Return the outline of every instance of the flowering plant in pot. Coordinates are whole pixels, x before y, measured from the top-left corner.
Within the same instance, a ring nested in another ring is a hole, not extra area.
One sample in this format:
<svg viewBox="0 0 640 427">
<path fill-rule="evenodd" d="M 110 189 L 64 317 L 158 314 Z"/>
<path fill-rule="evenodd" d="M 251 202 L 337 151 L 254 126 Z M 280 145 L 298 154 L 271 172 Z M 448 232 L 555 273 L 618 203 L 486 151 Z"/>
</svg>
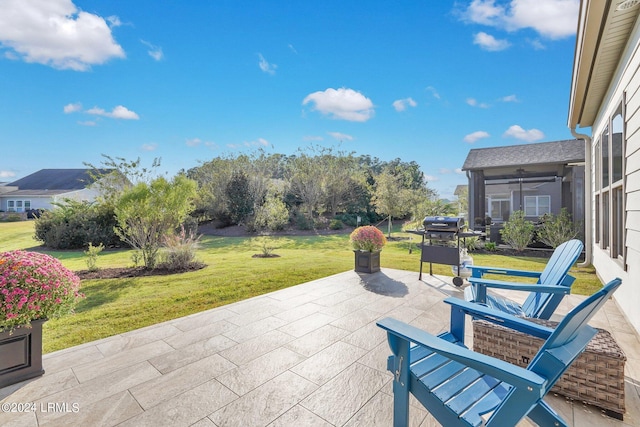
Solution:
<svg viewBox="0 0 640 427">
<path fill-rule="evenodd" d="M 387 242 L 383 233 L 377 228 L 373 226 L 362 226 L 357 228 L 351 233 L 350 238 L 351 243 L 354 250 L 373 252 L 380 251 Z"/>
<path fill-rule="evenodd" d="M 42 365 L 42 325 L 47 319 L 58 317 L 72 311 L 78 301 L 83 295 L 79 292 L 80 280 L 74 273 L 67 269 L 56 259 L 48 255 L 35 252 L 18 250 L 0 253 L 0 388 L 8 385 L 43 374 Z"/>
<path fill-rule="evenodd" d="M 19 326 L 29 326 L 32 320 L 53 318 L 71 312 L 82 295 L 79 291 L 80 285 L 80 279 L 72 272 L 63 266 L 60 261 L 46 254 L 19 250 L 0 253 L 0 329 L 13 329 Z"/>
<path fill-rule="evenodd" d="M 380 270 L 380 252 L 387 241 L 383 233 L 377 228 L 373 226 L 362 226 L 355 229 L 350 236 L 350 240 L 355 256 L 355 272 L 373 273 Z"/>
</svg>

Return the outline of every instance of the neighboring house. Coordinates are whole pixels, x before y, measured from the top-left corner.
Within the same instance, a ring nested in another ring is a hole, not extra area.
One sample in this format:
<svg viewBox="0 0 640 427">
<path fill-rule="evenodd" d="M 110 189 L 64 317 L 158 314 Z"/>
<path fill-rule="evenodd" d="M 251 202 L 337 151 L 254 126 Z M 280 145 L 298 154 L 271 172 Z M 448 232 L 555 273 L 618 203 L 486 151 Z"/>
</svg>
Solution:
<svg viewBox="0 0 640 427">
<path fill-rule="evenodd" d="M 56 202 L 61 202 L 65 199 L 70 199 L 78 201 L 93 201 L 99 193 L 98 189 L 92 185 L 96 181 L 91 175 L 91 169 L 43 169 L 16 181 L 0 186 L 0 211 L 21 213 L 37 209 L 51 210 Z M 100 169 L 99 173 L 109 172 Z"/>
<path fill-rule="evenodd" d="M 585 139 L 587 176 L 592 178 L 586 182 L 587 205 L 588 209 L 585 246 L 587 258 L 595 267 L 598 275 L 605 282 L 617 276 L 624 280 L 614 297 L 629 322 L 640 332 L 640 72 L 640 24 L 637 18 L 640 13 L 640 2 L 633 0 L 595 1 L 581 0 L 567 124 L 576 137 Z"/>
<path fill-rule="evenodd" d="M 483 228 L 486 218 L 490 216 L 492 224 L 500 224 L 508 220 L 511 213 L 517 210 L 523 210 L 527 219 L 536 222 L 546 213 L 559 214 L 562 208 L 566 208 L 576 223 L 581 223 L 584 218 L 584 165 L 585 157 L 584 142 L 578 139 L 477 149 L 470 150 L 462 168 L 467 174 L 469 181 L 468 191 L 469 201 L 469 217 L 473 227 Z"/>
</svg>

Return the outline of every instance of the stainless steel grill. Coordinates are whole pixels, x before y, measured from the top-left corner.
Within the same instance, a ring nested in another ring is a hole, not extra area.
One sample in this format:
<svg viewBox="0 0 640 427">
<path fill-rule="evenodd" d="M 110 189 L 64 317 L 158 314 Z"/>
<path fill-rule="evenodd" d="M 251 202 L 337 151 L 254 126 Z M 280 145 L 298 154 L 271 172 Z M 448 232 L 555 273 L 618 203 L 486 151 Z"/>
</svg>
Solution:
<svg viewBox="0 0 640 427">
<path fill-rule="evenodd" d="M 464 219 L 456 217 L 433 216 L 424 218 L 423 223 L 424 228 L 421 232 L 422 236 L 420 273 L 419 280 L 422 280 L 422 273 L 423 263 L 429 262 L 431 276 L 432 274 L 432 263 L 449 265 L 458 267 L 457 271 L 460 271 L 461 250 L 460 239 L 477 235 L 475 233 L 463 232 L 464 226 Z M 453 282 L 456 286 L 460 286 L 464 283 L 462 277 L 454 277 Z"/>
</svg>

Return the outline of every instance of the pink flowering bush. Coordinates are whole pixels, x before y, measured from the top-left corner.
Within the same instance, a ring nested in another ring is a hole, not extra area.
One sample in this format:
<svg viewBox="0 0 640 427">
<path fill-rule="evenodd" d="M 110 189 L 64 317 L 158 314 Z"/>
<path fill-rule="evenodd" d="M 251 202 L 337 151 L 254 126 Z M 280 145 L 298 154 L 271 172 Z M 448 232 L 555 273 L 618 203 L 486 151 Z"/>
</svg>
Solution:
<svg viewBox="0 0 640 427">
<path fill-rule="evenodd" d="M 31 320 L 53 318 L 71 312 L 80 298 L 85 296 L 79 293 L 80 279 L 72 272 L 64 267 L 57 259 L 45 254 L 18 250 L 0 253 L 0 330 L 5 329 L 11 330 L 18 326 L 29 325 Z"/>
<path fill-rule="evenodd" d="M 362 226 L 357 228 L 351 233 L 350 238 L 351 243 L 354 250 L 358 250 L 372 252 L 380 251 L 387 241 L 383 233 L 377 228 L 373 226 Z"/>
</svg>

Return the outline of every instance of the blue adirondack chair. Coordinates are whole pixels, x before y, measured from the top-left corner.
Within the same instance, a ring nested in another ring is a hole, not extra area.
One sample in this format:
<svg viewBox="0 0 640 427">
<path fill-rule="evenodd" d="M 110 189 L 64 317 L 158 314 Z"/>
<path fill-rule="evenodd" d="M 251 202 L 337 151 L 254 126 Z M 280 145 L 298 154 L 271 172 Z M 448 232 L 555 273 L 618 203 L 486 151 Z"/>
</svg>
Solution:
<svg viewBox="0 0 640 427">
<path fill-rule="evenodd" d="M 489 267 L 472 266 L 472 276 L 468 279 L 471 285 L 464 290 L 465 300 L 480 303 L 495 309 L 518 316 L 549 319 L 565 295 L 569 294 L 575 278 L 567 274 L 582 252 L 583 245 L 580 240 L 574 239 L 557 246 L 542 272 L 536 272 Z M 487 288 L 505 289 L 530 292 L 525 302 L 521 305 L 509 299 L 487 293 Z M 486 274 L 500 274 L 510 276 L 514 276 L 538 278 L 537 283 L 533 284 L 516 283 L 482 278 Z"/>
<path fill-rule="evenodd" d="M 597 331 L 586 324 L 621 284 L 620 279 L 614 279 L 567 314 L 554 330 L 506 313 L 498 312 L 487 307 L 449 297 L 444 301 L 452 305 L 450 331 L 436 336 L 394 319 L 386 318 L 378 322 L 378 326 L 386 330 L 393 355 L 388 358 L 388 369 L 393 373 L 394 411 L 394 427 L 408 426 L 409 416 L 409 393 L 413 394 L 430 413 L 444 426 L 515 426 L 525 415 L 540 426 L 567 426 L 566 422 L 542 399 L 570 365 L 584 350 Z M 497 321 L 510 328 L 537 336 L 546 340 L 526 369 L 467 349 L 463 344 L 465 315 Z"/>
</svg>

